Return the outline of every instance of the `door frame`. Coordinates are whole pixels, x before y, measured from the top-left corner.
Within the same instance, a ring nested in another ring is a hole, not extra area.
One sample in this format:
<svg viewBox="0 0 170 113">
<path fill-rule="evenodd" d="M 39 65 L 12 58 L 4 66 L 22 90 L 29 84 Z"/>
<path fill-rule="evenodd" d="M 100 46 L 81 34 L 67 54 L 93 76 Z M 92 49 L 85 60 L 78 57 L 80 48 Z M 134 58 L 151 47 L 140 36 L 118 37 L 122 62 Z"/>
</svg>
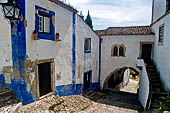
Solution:
<svg viewBox="0 0 170 113">
<path fill-rule="evenodd" d="M 37 93 L 36 91 L 37 95 L 36 93 L 36 99 L 39 100 L 42 98 L 47 96 L 48 95 L 54 94 L 55 90 L 55 67 L 54 58 L 49 59 L 37 60 L 35 62 L 36 66 L 35 64 L 35 69 L 36 83 Z M 51 92 L 45 95 L 40 97 L 39 80 L 39 78 L 38 65 L 44 63 L 51 63 Z"/>
<path fill-rule="evenodd" d="M 145 44 L 151 44 L 152 45 L 151 52 L 151 60 L 153 60 L 154 54 L 154 42 L 140 42 L 139 53 L 139 57 L 141 60 L 142 56 L 142 45 Z"/>
</svg>

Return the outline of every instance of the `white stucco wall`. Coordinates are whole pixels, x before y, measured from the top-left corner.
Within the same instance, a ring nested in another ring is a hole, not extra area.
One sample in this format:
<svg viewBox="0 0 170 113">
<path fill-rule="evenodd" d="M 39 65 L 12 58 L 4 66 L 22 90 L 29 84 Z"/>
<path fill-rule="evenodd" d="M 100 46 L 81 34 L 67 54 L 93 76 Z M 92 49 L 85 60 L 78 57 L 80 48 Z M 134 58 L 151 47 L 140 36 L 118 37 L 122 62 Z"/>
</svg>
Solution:
<svg viewBox="0 0 170 113">
<path fill-rule="evenodd" d="M 28 24 L 26 32 L 27 40 L 26 47 L 27 45 L 27 54 L 30 60 L 35 61 L 36 59 L 40 60 L 43 59 L 47 59 L 54 58 L 55 60 L 55 76 L 56 74 L 61 76 L 61 80 L 56 81 L 55 85 L 71 84 L 72 82 L 72 57 L 71 59 L 72 51 L 72 43 L 71 45 L 72 39 L 72 12 L 60 7 L 57 5 L 49 1 L 45 0 L 40 0 L 42 1 L 36 0 L 26 1 L 27 6 L 26 11 L 26 17 Z M 34 31 L 35 27 L 35 5 L 37 5 L 41 7 L 52 11 L 55 12 L 55 33 L 60 33 L 60 39 L 63 41 L 59 41 L 43 40 L 44 39 L 37 40 L 33 40 L 32 37 L 32 32 Z"/>
<path fill-rule="evenodd" d="M 166 90 L 170 89 L 170 81 L 169 83 L 170 79 L 170 54 L 169 50 L 170 44 L 170 20 L 169 22 L 170 18 L 170 14 L 166 16 L 165 17 L 155 24 L 154 24 L 152 28 L 154 33 L 155 33 L 155 41 L 154 46 L 155 44 L 154 55 L 154 60 L 156 64 L 157 68 L 160 73 L 161 77 L 161 79 Z M 163 45 L 161 46 L 158 45 L 159 31 L 159 26 L 163 24 L 165 24 L 165 28 L 164 37 Z"/>
<path fill-rule="evenodd" d="M 163 15 L 165 14 L 166 10 L 166 0 L 154 0 L 154 4 L 153 17 L 153 22 Z"/>
<path fill-rule="evenodd" d="M 150 88 L 149 84 L 150 85 L 148 76 L 145 66 L 143 59 L 138 59 L 137 66 L 142 68 L 142 70 L 140 72 L 140 78 L 139 89 L 139 93 L 138 97 L 140 102 L 144 109 L 146 109 L 146 107 L 149 95 L 149 89 L 150 91 L 149 87 Z"/>
<path fill-rule="evenodd" d="M 125 66 L 128 67 L 132 67 L 136 69 L 138 68 L 136 67 L 137 61 L 138 56 L 139 58 L 140 50 L 140 42 L 154 42 L 154 35 L 123 35 L 121 36 L 102 36 L 102 54 L 101 77 L 101 85 L 103 88 L 103 84 L 107 76 L 116 69 L 121 68 Z M 124 45 L 126 48 L 125 57 L 112 57 L 111 54 L 111 48 L 114 44 L 118 44 L 119 45 L 124 44 Z"/>
<path fill-rule="evenodd" d="M 4 19 L 3 14 L 0 9 L 0 75 L 2 72 L 2 70 L 4 66 L 12 66 L 12 54 L 11 39 L 11 29 L 10 25 L 7 20 Z M 0 7 L 1 9 L 1 5 Z"/>
<path fill-rule="evenodd" d="M 79 16 L 77 19 L 76 33 L 77 35 L 76 39 L 77 37 L 76 47 L 77 45 L 77 54 L 76 71 L 76 78 L 78 83 L 82 83 L 80 82 L 83 81 L 83 73 L 88 71 L 92 70 L 92 81 L 94 82 L 98 82 L 98 77 L 99 59 L 99 38 L 91 29 Z M 85 38 L 91 38 L 91 53 L 84 53 L 84 46 Z M 78 74 L 80 73 L 81 75 Z"/>
<path fill-rule="evenodd" d="M 26 1 L 26 17 L 28 24 L 26 31 L 27 41 L 26 46 L 27 44 L 27 51 L 28 59 L 26 60 L 30 60 L 35 61 L 37 58 L 38 60 L 45 59 L 54 58 L 55 62 L 55 75 L 59 75 L 61 76 L 61 80 L 56 80 L 55 78 L 55 86 L 62 85 L 72 84 L 72 24 L 73 12 L 70 11 L 56 4 L 46 0 L 29 0 L 31 1 Z M 96 67 L 96 62 L 98 62 L 98 42 L 99 38 L 95 34 L 84 22 L 81 18 L 76 15 L 76 76 L 76 83 L 82 83 L 82 76 L 85 71 L 87 71 L 92 70 L 93 74 L 92 76 L 97 76 L 98 74 L 98 67 Z M 43 39 L 38 40 L 34 40 L 31 38 L 33 30 L 35 29 L 35 5 L 37 5 L 51 11 L 55 12 L 55 33 L 60 33 L 60 37 L 61 41 L 56 41 L 42 40 Z M 89 57 L 85 60 L 84 53 L 84 39 L 87 37 L 91 37 L 92 41 L 92 54 L 88 54 L 87 57 Z M 97 79 L 98 78 L 94 77 L 93 81 L 96 81 Z M 84 61 L 86 62 L 85 64 Z"/>
</svg>

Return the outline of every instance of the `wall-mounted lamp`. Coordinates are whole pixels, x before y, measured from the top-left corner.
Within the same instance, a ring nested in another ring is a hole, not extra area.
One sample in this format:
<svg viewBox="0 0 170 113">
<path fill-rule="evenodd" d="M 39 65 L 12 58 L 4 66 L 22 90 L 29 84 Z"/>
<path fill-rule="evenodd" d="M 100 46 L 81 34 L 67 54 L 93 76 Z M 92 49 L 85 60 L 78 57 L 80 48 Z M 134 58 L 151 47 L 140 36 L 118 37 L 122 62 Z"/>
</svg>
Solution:
<svg viewBox="0 0 170 113">
<path fill-rule="evenodd" d="M 5 17 L 6 18 L 10 20 L 19 20 L 19 18 L 21 14 L 21 9 L 17 4 L 17 0 L 0 0 L 0 5 L 2 5 L 2 11 Z"/>
</svg>

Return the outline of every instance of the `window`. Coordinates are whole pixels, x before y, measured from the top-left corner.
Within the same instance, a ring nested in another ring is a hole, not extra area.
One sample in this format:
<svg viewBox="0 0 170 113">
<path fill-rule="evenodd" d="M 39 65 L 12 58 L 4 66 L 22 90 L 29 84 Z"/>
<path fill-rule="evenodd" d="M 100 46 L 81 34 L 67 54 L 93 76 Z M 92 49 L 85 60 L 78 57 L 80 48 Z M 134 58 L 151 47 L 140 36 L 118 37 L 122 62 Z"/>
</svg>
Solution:
<svg viewBox="0 0 170 113">
<path fill-rule="evenodd" d="M 124 48 L 121 46 L 119 49 L 119 56 L 124 56 Z"/>
<path fill-rule="evenodd" d="M 39 18 L 39 27 L 38 31 L 42 33 L 50 33 L 50 18 L 47 16 L 40 13 L 38 16 Z"/>
<path fill-rule="evenodd" d="M 55 28 L 54 22 L 55 24 L 54 20 L 55 22 L 55 13 L 52 11 L 50 11 L 41 7 L 37 6 L 35 6 L 36 11 L 34 12 L 36 12 L 35 15 L 35 30 L 38 32 L 37 37 L 37 38 L 51 40 L 55 40 L 55 30 L 54 26 Z"/>
<path fill-rule="evenodd" d="M 85 41 L 85 53 L 91 53 L 91 38 L 86 38 Z"/>
<path fill-rule="evenodd" d="M 170 9 L 170 0 L 166 0 L 166 11 L 167 13 Z"/>
<path fill-rule="evenodd" d="M 114 56 L 118 56 L 118 47 L 115 46 L 114 48 L 113 55 Z"/>
<path fill-rule="evenodd" d="M 118 45 L 116 44 L 112 46 L 111 52 L 111 56 L 112 56 L 116 57 L 114 56 L 121 57 L 125 57 L 125 51 L 126 49 L 124 45 L 122 44 L 123 45 Z"/>
<path fill-rule="evenodd" d="M 164 24 L 162 24 L 159 28 L 159 38 L 158 42 L 159 40 L 159 45 L 162 45 L 163 44 L 164 36 Z"/>
</svg>

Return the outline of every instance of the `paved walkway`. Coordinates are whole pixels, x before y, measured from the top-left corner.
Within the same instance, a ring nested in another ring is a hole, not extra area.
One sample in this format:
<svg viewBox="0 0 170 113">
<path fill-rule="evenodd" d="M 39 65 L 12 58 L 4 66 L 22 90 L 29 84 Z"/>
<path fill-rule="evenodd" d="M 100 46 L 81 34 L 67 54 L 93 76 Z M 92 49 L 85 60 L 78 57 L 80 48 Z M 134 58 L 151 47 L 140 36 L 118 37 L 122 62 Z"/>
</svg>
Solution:
<svg viewBox="0 0 170 113">
<path fill-rule="evenodd" d="M 99 91 L 90 91 L 83 95 L 75 95 L 62 97 L 54 96 L 54 95 L 43 99 L 39 101 L 35 102 L 25 106 L 21 106 L 16 112 L 17 113 L 143 113 L 142 110 L 142 108 L 139 103 L 137 98 L 137 94 L 133 93 L 123 92 L 126 90 L 119 92 L 109 91 L 105 92 Z M 131 84 L 131 86 L 127 86 L 125 89 L 129 89 L 127 88 L 130 87 L 130 88 L 136 86 Z M 130 81 L 129 85 L 130 85 L 131 81 Z"/>
</svg>

